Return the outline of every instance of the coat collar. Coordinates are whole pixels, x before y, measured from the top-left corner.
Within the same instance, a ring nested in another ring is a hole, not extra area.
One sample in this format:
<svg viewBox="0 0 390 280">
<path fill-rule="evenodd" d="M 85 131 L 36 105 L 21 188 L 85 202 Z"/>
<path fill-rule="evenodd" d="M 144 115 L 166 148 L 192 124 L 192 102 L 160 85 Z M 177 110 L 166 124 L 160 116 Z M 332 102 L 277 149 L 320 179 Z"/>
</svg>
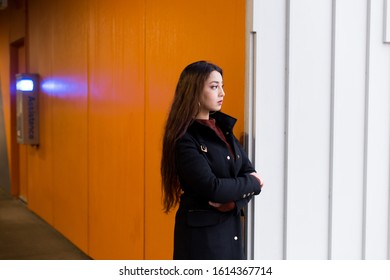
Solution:
<svg viewBox="0 0 390 280">
<path fill-rule="evenodd" d="M 210 118 L 214 118 L 216 121 L 217 126 L 223 131 L 229 131 L 229 132 L 233 131 L 234 126 L 237 120 L 237 119 L 234 118 L 226 114 L 219 111 L 211 115 Z M 194 121 L 190 126 L 191 127 L 195 127 L 193 126 L 199 127 L 197 126 L 207 127 L 198 122 Z"/>
<path fill-rule="evenodd" d="M 226 114 L 219 111 L 210 116 L 215 119 L 217 124 L 222 130 L 231 131 L 232 131 L 237 120 L 237 119 L 234 118 Z"/>
</svg>

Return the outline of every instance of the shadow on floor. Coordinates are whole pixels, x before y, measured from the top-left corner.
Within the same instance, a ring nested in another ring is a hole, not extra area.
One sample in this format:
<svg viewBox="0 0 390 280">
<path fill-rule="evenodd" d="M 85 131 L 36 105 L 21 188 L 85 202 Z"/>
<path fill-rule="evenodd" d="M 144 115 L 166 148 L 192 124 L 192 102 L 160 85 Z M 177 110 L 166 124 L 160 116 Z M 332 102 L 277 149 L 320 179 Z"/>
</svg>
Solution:
<svg viewBox="0 0 390 280">
<path fill-rule="evenodd" d="M 87 260 L 92 258 L 86 255 L 51 226 L 44 221 L 28 209 L 25 204 L 18 199 L 14 198 L 8 194 L 0 187 L 0 260 Z"/>
</svg>

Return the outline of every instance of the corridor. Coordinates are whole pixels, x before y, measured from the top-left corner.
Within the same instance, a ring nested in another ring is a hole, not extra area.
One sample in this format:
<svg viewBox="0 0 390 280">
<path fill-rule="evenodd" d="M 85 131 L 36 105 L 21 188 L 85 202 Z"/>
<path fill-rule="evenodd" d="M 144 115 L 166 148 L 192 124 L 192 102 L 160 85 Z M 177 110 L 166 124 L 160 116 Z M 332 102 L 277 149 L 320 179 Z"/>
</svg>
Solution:
<svg viewBox="0 0 390 280">
<path fill-rule="evenodd" d="M 84 260 L 91 259 L 77 248 L 52 227 L 32 212 L 19 200 L 10 196 L 0 187 L 0 260 Z"/>
</svg>

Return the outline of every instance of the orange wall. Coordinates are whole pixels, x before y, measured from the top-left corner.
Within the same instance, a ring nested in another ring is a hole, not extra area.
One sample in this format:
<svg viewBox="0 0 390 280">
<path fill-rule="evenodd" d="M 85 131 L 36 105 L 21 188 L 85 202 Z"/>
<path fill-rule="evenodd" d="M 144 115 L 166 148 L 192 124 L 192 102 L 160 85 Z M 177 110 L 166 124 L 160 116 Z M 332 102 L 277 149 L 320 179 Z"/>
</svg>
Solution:
<svg viewBox="0 0 390 280">
<path fill-rule="evenodd" d="M 143 259 L 144 229 L 144 144 L 145 134 L 144 121 L 144 73 L 145 69 L 144 60 L 144 1 L 100 1 L 94 1 L 90 8 L 91 17 L 89 49 L 90 75 L 89 135 L 90 183 L 90 252 L 92 256 L 100 258 L 128 258 Z"/>
<path fill-rule="evenodd" d="M 160 163 L 162 131 L 178 77 L 181 71 L 187 64 L 196 60 L 205 59 L 216 63 L 224 69 L 226 99 L 223 110 L 239 119 L 235 132 L 239 137 L 244 128 L 245 0 L 179 0 L 161 1 L 157 0 L 109 1 L 68 1 L 30 0 L 28 10 L 28 57 L 29 71 L 39 73 L 41 77 L 40 108 L 41 144 L 38 149 L 29 147 L 27 152 L 28 178 L 28 205 L 84 251 L 96 259 L 170 259 L 172 255 L 174 213 L 167 215 L 162 212 L 161 198 Z"/>
</svg>

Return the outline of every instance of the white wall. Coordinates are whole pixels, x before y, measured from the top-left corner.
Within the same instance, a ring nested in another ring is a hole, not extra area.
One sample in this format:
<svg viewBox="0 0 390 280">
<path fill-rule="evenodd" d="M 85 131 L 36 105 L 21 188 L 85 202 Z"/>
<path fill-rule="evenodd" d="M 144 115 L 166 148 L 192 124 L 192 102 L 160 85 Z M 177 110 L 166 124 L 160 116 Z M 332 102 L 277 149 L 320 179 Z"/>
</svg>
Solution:
<svg viewBox="0 0 390 280">
<path fill-rule="evenodd" d="M 258 259 L 390 259 L 389 225 L 390 117 L 390 44 L 383 43 L 384 25 L 384 0 L 254 0 L 248 7 L 253 11 L 252 26 L 248 31 L 254 31 L 253 54 L 248 57 L 254 64 L 254 71 L 248 65 L 249 75 L 254 77 L 253 87 L 248 88 L 248 95 L 254 93 L 254 114 L 248 118 L 254 133 L 253 161 L 266 182 L 262 194 L 254 200 L 253 245 L 253 258 Z"/>
</svg>

